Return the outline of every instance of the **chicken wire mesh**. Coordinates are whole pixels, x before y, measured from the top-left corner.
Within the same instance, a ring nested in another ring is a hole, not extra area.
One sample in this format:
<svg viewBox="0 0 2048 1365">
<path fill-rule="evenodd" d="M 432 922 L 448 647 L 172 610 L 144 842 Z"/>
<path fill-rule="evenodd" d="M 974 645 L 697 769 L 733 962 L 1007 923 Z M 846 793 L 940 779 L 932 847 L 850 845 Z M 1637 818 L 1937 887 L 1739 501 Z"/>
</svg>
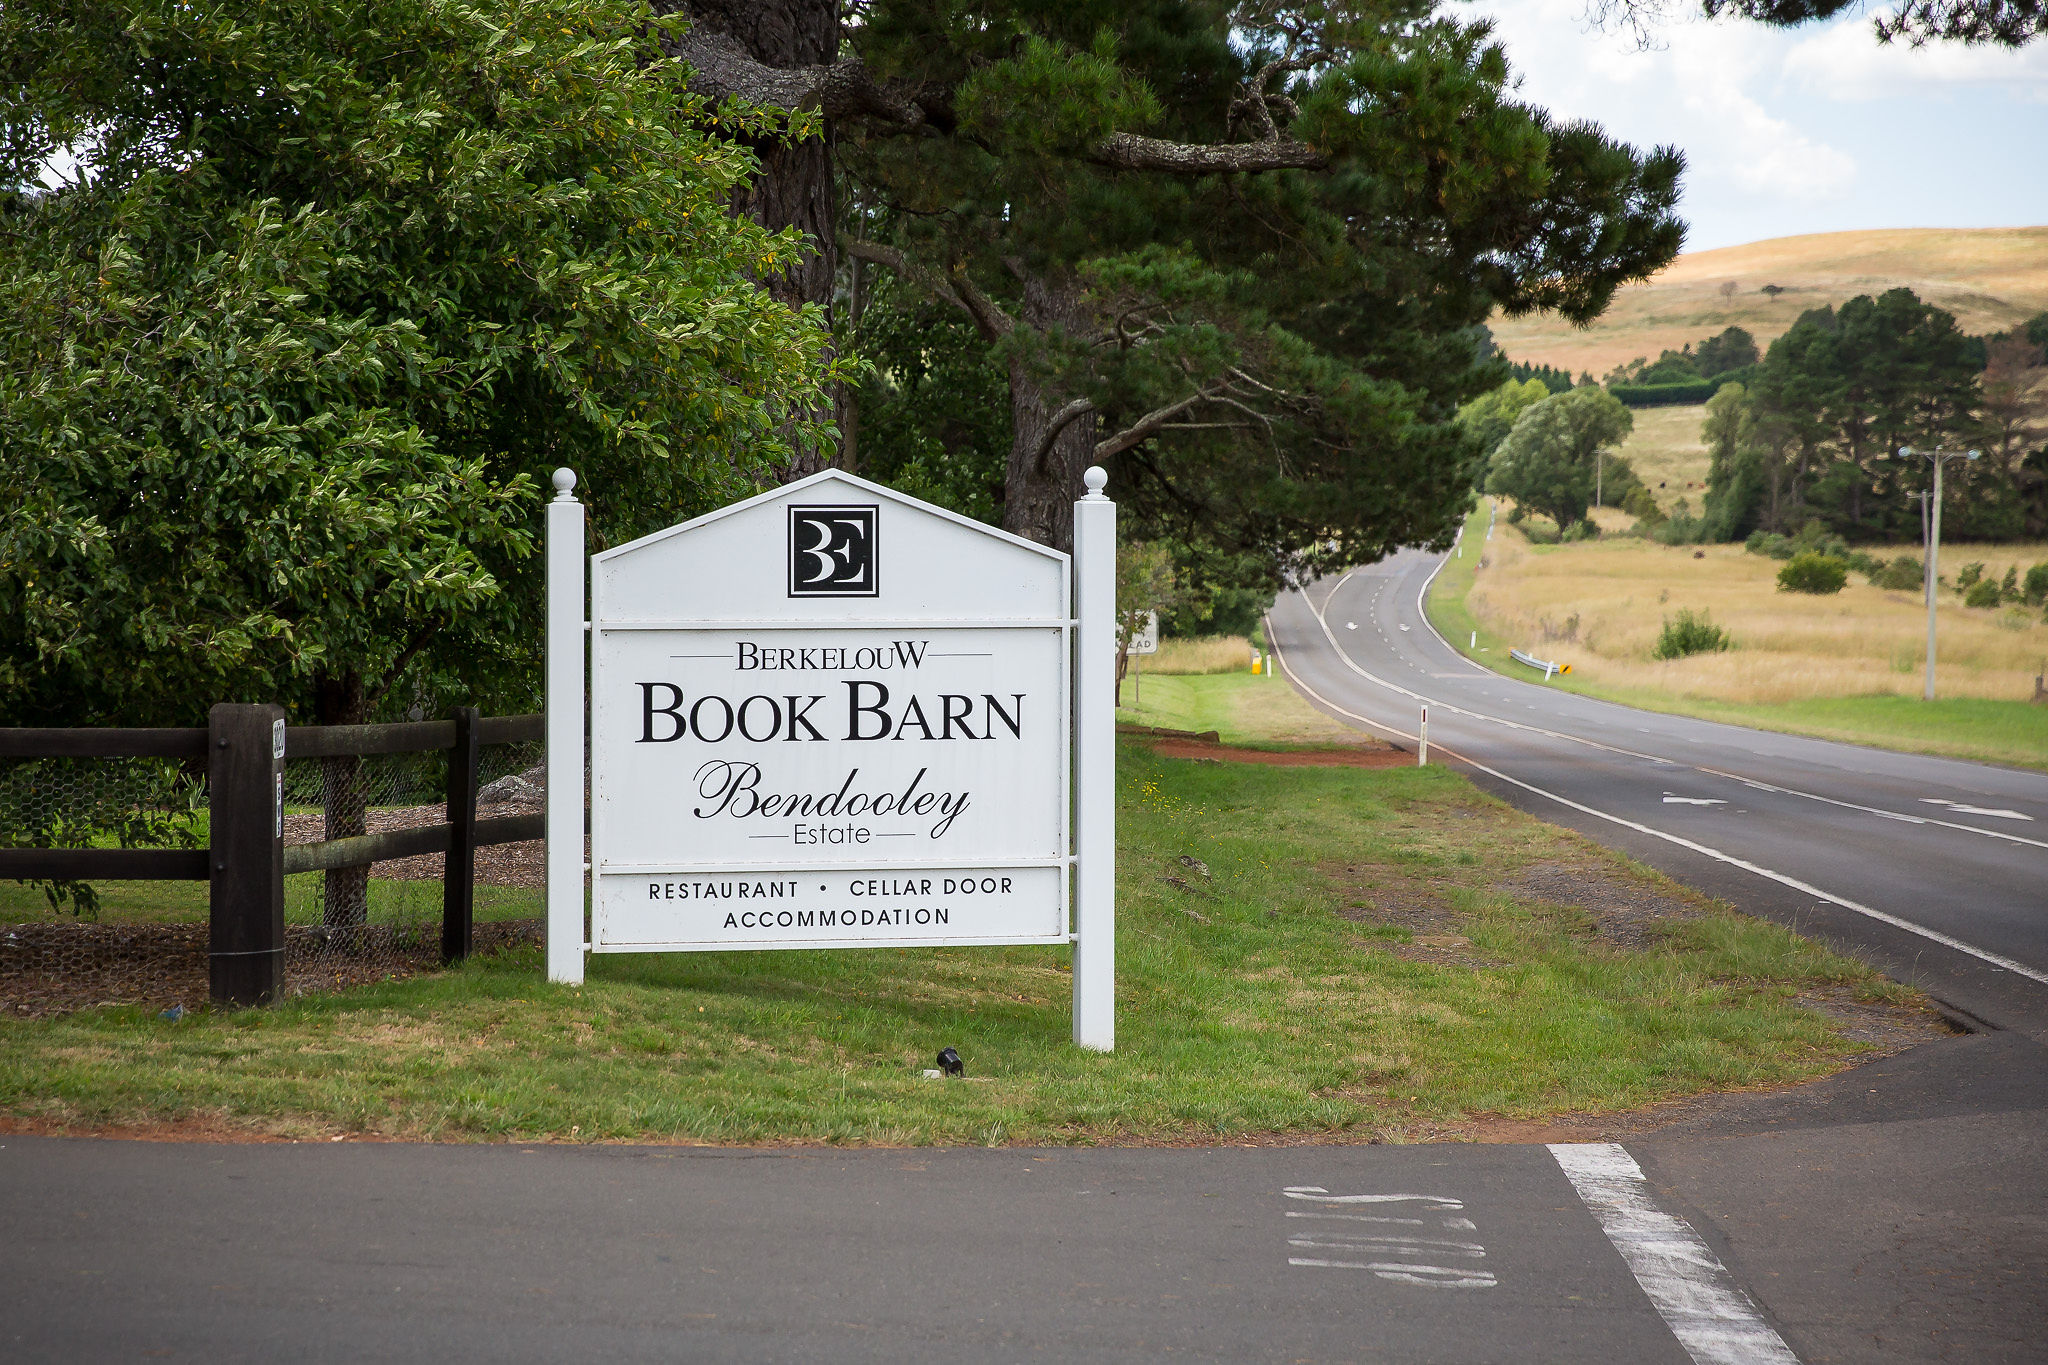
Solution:
<svg viewBox="0 0 2048 1365">
<path fill-rule="evenodd" d="M 286 992 L 333 989 L 425 971 L 440 965 L 446 854 L 430 853 L 354 867 L 291 875 L 285 879 Z M 446 754 L 435 753 L 287 760 L 285 776 L 284 840 L 287 846 L 436 825 L 445 820 Z M 544 859 L 541 840 L 476 849 L 474 881 L 475 951 L 541 940 Z M 544 781 L 539 744 L 484 745 L 480 755 L 478 818 L 540 813 Z"/>
<path fill-rule="evenodd" d="M 94 1004 L 131 1003 L 159 997 L 205 999 L 207 938 L 205 883 L 109 883 L 72 879 L 0 880 L 0 1013 L 45 1014 Z M 0 847 L 202 849 L 208 844 L 208 822 L 203 761 L 154 758 L 0 758 Z M 130 887 L 147 889 L 140 900 L 129 894 Z"/>
<path fill-rule="evenodd" d="M 45 1015 L 101 1005 L 195 1006 L 208 998 L 208 884 L 203 881 L 43 880 L 0 880 L 0 1014 Z M 285 879 L 286 993 L 299 994 L 400 977 L 440 967 L 446 854 L 434 853 L 335 871 L 294 874 Z M 205 848 L 210 838 L 204 760 L 86 758 L 80 759 L 0 759 L 0 848 Z M 446 817 L 447 753 L 440 752 L 287 761 L 283 835 L 287 846 L 442 823 Z M 536 840 L 475 850 L 473 950 L 480 953 L 543 940 L 544 843 Z M 480 751 L 478 819 L 542 811 L 543 745 L 487 744 Z"/>
</svg>

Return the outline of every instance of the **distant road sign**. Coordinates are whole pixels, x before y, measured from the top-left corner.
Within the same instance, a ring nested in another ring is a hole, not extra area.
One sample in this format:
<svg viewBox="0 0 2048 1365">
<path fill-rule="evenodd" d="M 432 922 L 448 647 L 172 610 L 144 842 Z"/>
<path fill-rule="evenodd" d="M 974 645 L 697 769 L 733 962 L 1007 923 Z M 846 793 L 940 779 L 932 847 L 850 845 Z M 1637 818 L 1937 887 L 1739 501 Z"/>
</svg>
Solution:
<svg viewBox="0 0 2048 1365">
<path fill-rule="evenodd" d="M 1143 612 L 1141 628 L 1131 636 L 1126 651 L 1132 655 L 1148 654 L 1158 653 L 1158 617 L 1157 612 Z"/>
</svg>

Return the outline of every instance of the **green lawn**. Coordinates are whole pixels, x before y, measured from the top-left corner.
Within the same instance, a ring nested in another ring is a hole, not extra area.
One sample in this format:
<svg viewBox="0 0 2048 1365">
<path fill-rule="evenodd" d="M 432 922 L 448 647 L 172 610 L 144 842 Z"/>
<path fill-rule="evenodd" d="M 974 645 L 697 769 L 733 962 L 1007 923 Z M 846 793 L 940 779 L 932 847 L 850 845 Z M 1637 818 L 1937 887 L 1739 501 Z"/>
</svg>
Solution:
<svg viewBox="0 0 2048 1365">
<path fill-rule="evenodd" d="M 1932 703 L 1910 697 L 1878 695 L 1810 699 L 1777 704 L 1725 702 L 1640 689 L 1604 687 L 1572 674 L 1556 677 L 1547 685 L 1657 712 L 1690 715 L 1761 729 L 1842 741 L 1905 752 L 1916 752 L 2048 770 L 2048 708 L 2024 702 L 1941 698 Z M 1424 605 L 1429 620 L 1456 647 L 1479 663 L 1519 680 L 1536 680 L 1539 674 L 1507 658 L 1514 643 L 1491 634 L 1470 612 L 1465 601 L 1479 562 L 1472 548 L 1483 544 L 1488 513 L 1484 500 L 1467 520 L 1464 558 L 1453 557 L 1438 575 Z"/>
<path fill-rule="evenodd" d="M 597 956 L 581 989 L 545 985 L 538 951 L 520 950 L 437 974 L 241 1012 L 195 1011 L 175 1025 L 130 1008 L 0 1023 L 0 1115 L 67 1125 L 185 1120 L 297 1137 L 358 1132 L 422 1138 L 865 1143 L 1207 1141 L 1286 1132 L 1344 1141 L 1429 1137 L 1471 1116 L 1612 1110 L 1713 1089 L 1790 1081 L 1832 1072 L 1861 1048 L 1795 996 L 1816 985 L 1896 1001 L 1911 994 L 1774 926 L 1722 912 L 1598 847 L 1495 802 L 1446 769 L 1301 768 L 1167 760 L 1134 743 L 1119 752 L 1118 1051 L 1105 1057 L 1070 1044 L 1070 951 L 1059 947 Z M 1663 902 L 1685 913 L 1620 933 L 1598 907 Z M 935 1083 L 918 1074 L 945 1044 L 960 1049 L 968 1079 Z"/>
</svg>

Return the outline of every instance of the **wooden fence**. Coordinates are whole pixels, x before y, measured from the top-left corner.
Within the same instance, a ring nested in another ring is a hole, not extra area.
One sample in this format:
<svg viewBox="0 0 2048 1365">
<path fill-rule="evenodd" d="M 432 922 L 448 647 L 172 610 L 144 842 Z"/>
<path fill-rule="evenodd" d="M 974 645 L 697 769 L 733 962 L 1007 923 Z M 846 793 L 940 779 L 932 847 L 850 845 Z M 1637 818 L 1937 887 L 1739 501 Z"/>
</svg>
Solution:
<svg viewBox="0 0 2048 1365">
<path fill-rule="evenodd" d="M 206 849 L 0 848 L 0 879 L 201 880 L 209 882 L 209 987 L 214 1001 L 244 1005 L 268 1003 L 283 993 L 285 957 L 284 877 L 431 853 L 446 853 L 441 950 L 444 962 L 466 957 L 472 947 L 475 849 L 544 837 L 544 816 L 539 814 L 477 819 L 479 755 L 485 744 L 540 742 L 544 737 L 543 716 L 482 717 L 475 708 L 458 708 L 449 720 L 358 726 L 290 727 L 277 706 L 224 704 L 214 706 L 204 729 L 0 729 L 0 758 L 165 758 L 205 763 L 208 781 L 209 845 Z M 290 846 L 284 844 L 284 763 L 288 759 L 436 752 L 447 752 L 446 819 L 438 824 Z"/>
</svg>

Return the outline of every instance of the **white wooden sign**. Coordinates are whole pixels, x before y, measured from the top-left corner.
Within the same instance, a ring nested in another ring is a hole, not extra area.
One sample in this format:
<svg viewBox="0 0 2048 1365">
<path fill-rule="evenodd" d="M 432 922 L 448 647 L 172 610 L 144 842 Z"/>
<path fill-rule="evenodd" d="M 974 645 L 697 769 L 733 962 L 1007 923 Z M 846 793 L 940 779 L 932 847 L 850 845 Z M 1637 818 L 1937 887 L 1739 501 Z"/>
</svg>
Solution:
<svg viewBox="0 0 2048 1365">
<path fill-rule="evenodd" d="M 841 472 L 829 471 L 589 558 L 589 951 L 609 952 L 1077 942 L 1076 1040 L 1107 1049 L 1112 1033 L 1113 881 L 1113 838 L 1110 710 L 1089 711 L 1092 674 L 1072 663 L 1090 635 L 1112 640 L 1111 595 L 1078 611 L 1070 558 Z M 555 872 L 572 855 L 567 809 L 558 843 L 550 781 L 550 977 L 582 979 L 582 887 Z M 1114 552 L 1113 506 L 1097 492 L 1077 505 L 1077 544 L 1099 541 L 1098 572 L 1107 581 Z M 576 770 L 557 749 L 554 653 L 577 645 L 551 616 L 550 774 Z M 1076 782 L 1084 812 L 1106 822 L 1098 835 L 1075 838 Z M 574 894 L 577 951 L 556 953 Z M 1083 989 L 1102 996 L 1084 1028 Z M 1104 931 L 1088 944 L 1093 903 Z"/>
<path fill-rule="evenodd" d="M 1127 653 L 1131 655 L 1150 655 L 1158 652 L 1158 616 L 1156 612 L 1148 611 L 1143 613 L 1137 629 L 1130 637 L 1127 643 Z"/>
</svg>

